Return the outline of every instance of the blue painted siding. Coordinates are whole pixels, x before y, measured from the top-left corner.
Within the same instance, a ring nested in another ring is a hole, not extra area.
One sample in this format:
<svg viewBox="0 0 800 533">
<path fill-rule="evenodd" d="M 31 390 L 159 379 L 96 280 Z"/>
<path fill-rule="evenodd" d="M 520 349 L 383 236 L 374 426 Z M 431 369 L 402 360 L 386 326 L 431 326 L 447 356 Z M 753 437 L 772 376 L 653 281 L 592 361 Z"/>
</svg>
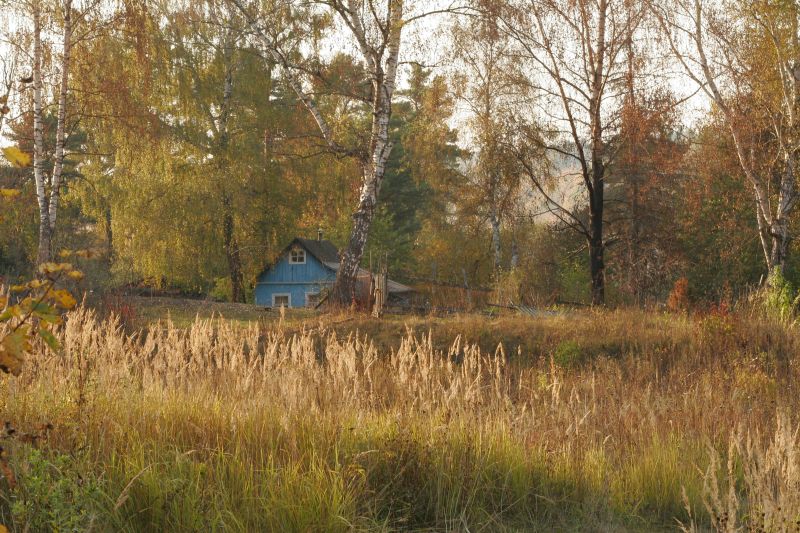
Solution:
<svg viewBox="0 0 800 533">
<path fill-rule="evenodd" d="M 282 256 L 273 266 L 258 279 L 255 291 L 255 303 L 260 306 L 271 307 L 273 294 L 290 294 L 290 307 L 305 307 L 306 293 L 319 293 L 323 288 L 332 284 L 335 279 L 335 272 L 320 262 L 310 254 L 306 252 L 306 262 L 302 264 L 289 264 L 289 253 Z"/>
</svg>

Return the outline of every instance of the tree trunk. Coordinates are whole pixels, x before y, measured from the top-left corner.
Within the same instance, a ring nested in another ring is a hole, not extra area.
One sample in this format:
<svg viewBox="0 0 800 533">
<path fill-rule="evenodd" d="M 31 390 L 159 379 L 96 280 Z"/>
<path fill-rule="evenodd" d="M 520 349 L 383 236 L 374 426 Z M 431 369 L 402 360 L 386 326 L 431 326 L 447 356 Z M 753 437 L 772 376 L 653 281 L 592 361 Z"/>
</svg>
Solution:
<svg viewBox="0 0 800 533">
<path fill-rule="evenodd" d="M 42 85 L 41 70 L 42 66 L 41 21 L 40 6 L 37 2 L 34 6 L 33 17 L 34 21 L 34 49 L 33 72 L 33 95 L 34 159 L 34 176 L 39 213 L 39 237 L 37 263 L 41 264 L 50 261 L 51 255 L 51 237 L 49 219 L 48 195 L 45 185 L 43 137 L 42 112 Z"/>
<path fill-rule="evenodd" d="M 595 182 L 594 197 L 594 206 L 591 215 L 590 226 L 591 234 L 589 240 L 591 287 L 591 299 L 592 305 L 604 305 L 605 301 L 605 280 L 603 226 L 603 194 L 602 177 L 599 182 Z"/>
<path fill-rule="evenodd" d="M 795 182 L 796 162 L 794 154 L 786 154 L 784 171 L 780 185 L 777 212 L 773 222 L 769 229 L 771 243 L 769 257 L 769 267 L 771 271 L 777 268 L 784 269 L 788 256 L 790 240 L 788 220 L 795 204 L 796 188 Z"/>
<path fill-rule="evenodd" d="M 784 270 L 788 254 L 789 242 L 788 221 L 784 218 L 775 221 L 771 228 L 771 232 L 770 271 L 779 268 Z"/>
<path fill-rule="evenodd" d="M 113 233 L 112 222 L 112 213 L 110 205 L 106 205 L 104 212 L 105 222 L 106 250 L 106 260 L 109 268 L 113 266 L 114 258 Z"/>
<path fill-rule="evenodd" d="M 376 208 L 381 185 L 385 174 L 387 162 L 392 149 L 392 143 L 389 139 L 389 125 L 392 113 L 392 99 L 394 93 L 401 39 L 403 4 L 402 0 L 392 0 L 389 4 L 389 13 L 388 36 L 386 40 L 386 65 L 384 70 L 381 64 L 381 56 L 364 47 L 363 52 L 371 70 L 374 95 L 372 103 L 373 116 L 369 147 L 370 160 L 362 162 L 363 178 L 358 207 L 353 215 L 353 224 L 348 244 L 340 258 L 340 265 L 332 291 L 331 302 L 335 305 L 346 306 L 354 301 L 358 269 L 361 261 Z M 359 23 L 354 30 L 360 43 L 366 42 Z"/>
<path fill-rule="evenodd" d="M 496 207 L 492 204 L 490 216 L 490 221 L 492 228 L 492 241 L 493 259 L 494 273 L 496 278 L 499 278 L 501 267 L 502 257 L 501 244 L 500 221 L 497 215 Z"/>
<path fill-rule="evenodd" d="M 604 305 L 605 300 L 604 242 L 603 237 L 604 187 L 605 168 L 603 134 L 601 107 L 604 81 L 603 77 L 605 65 L 605 49 L 606 45 L 605 32 L 607 12 L 607 0 L 600 0 L 599 5 L 597 47 L 596 45 L 596 62 L 593 69 L 592 94 L 590 102 L 591 146 L 590 235 L 589 243 L 590 253 L 591 299 L 593 305 Z"/>
<path fill-rule="evenodd" d="M 592 305 L 604 305 L 605 301 L 604 253 L 603 244 L 601 235 L 593 234 L 592 238 L 589 240 L 590 260 L 591 288 L 591 299 Z"/>
<path fill-rule="evenodd" d="M 242 265 L 239 247 L 234 235 L 234 221 L 230 199 L 227 195 L 223 195 L 223 233 L 225 254 L 227 260 L 231 285 L 231 297 L 233 302 L 241 303 L 245 303 L 245 298 L 242 269 Z"/>
<path fill-rule="evenodd" d="M 33 112 L 34 134 L 34 177 L 39 213 L 39 241 L 37 257 L 38 264 L 50 261 L 52 257 L 52 244 L 55 228 L 60 189 L 62 180 L 66 133 L 66 111 L 72 39 L 71 0 L 64 2 L 64 36 L 57 118 L 56 144 L 52 172 L 48 188 L 46 181 L 44 165 L 44 146 L 42 116 L 43 109 L 42 78 L 41 7 L 38 2 L 33 6 L 34 29 L 34 58 L 33 62 L 34 108 Z"/>
<path fill-rule="evenodd" d="M 225 182 L 227 169 L 223 162 L 227 159 L 227 153 L 229 146 L 229 135 L 228 126 L 231 110 L 231 101 L 233 94 L 233 74 L 234 70 L 233 57 L 233 51 L 234 41 L 230 31 L 224 35 L 224 49 L 223 53 L 226 67 L 218 126 L 218 153 L 216 169 L 222 203 L 223 215 L 223 246 L 228 266 L 228 271 L 231 284 L 231 298 L 233 302 L 244 303 L 245 299 L 241 255 L 238 243 L 235 237 L 235 223 L 231 197 L 226 188 Z"/>
<path fill-rule="evenodd" d="M 356 283 L 359 266 L 367 242 L 369 231 L 374 215 L 377 199 L 377 189 L 375 185 L 377 177 L 364 177 L 359 205 L 353 216 L 353 225 L 347 246 L 341 255 L 339 268 L 332 292 L 331 301 L 343 306 L 349 305 L 356 300 Z M 383 178 L 383 172 L 381 172 L 380 180 Z"/>
<path fill-rule="evenodd" d="M 46 214 L 44 214 L 45 218 L 43 223 L 40 222 L 39 229 L 39 239 L 37 257 L 37 264 L 43 264 L 51 261 L 52 255 L 52 237 L 49 225 L 46 221 Z M 40 217 L 43 216 L 42 210 L 40 210 Z"/>
<path fill-rule="evenodd" d="M 61 68 L 61 85 L 59 91 L 59 96 L 57 116 L 56 144 L 54 158 L 54 163 L 49 203 L 49 219 L 51 238 L 55 230 L 60 191 L 62 183 L 63 165 L 65 155 L 66 133 L 66 112 L 72 41 L 72 27 L 71 10 L 72 0 L 66 0 L 63 5 L 64 13 L 64 29 L 63 52 Z"/>
</svg>

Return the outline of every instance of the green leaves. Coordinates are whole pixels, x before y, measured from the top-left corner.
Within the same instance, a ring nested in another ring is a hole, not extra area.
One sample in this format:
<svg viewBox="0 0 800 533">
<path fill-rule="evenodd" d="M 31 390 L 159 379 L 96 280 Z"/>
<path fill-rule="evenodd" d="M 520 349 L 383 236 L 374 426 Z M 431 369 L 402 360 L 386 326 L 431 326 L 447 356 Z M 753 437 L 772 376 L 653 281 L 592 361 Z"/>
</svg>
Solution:
<svg viewBox="0 0 800 533">
<path fill-rule="evenodd" d="M 38 332 L 40 336 L 50 348 L 51 350 L 56 351 L 60 345 L 54 334 L 45 328 L 40 328 Z"/>
</svg>

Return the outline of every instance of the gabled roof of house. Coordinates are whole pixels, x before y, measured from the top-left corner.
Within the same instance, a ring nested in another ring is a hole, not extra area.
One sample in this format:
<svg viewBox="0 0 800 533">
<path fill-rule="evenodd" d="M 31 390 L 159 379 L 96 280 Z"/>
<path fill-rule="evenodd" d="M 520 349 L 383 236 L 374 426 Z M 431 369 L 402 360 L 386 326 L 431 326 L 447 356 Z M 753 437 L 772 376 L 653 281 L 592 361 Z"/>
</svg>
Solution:
<svg viewBox="0 0 800 533">
<path fill-rule="evenodd" d="M 295 243 L 301 244 L 307 251 L 321 262 L 326 263 L 333 262 L 338 263 L 339 259 L 339 254 L 338 250 L 334 244 L 327 240 L 320 240 L 299 238 L 295 238 L 287 247 L 287 249 L 291 248 Z"/>
<path fill-rule="evenodd" d="M 339 259 L 338 254 L 338 250 L 334 244 L 327 240 L 306 239 L 297 237 L 292 240 L 275 258 L 275 260 L 267 264 L 257 276 L 259 278 L 269 271 L 289 250 L 297 244 L 300 245 L 319 261 L 324 264 L 332 262 L 338 263 Z"/>
</svg>

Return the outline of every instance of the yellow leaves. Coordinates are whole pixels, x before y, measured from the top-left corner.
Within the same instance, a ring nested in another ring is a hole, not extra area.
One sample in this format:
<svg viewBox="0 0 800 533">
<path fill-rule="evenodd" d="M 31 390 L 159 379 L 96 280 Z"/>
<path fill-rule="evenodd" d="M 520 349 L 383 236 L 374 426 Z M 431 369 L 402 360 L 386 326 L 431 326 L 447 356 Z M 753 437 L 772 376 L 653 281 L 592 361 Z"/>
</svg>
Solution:
<svg viewBox="0 0 800 533">
<path fill-rule="evenodd" d="M 38 269 L 40 273 L 45 274 L 54 273 L 59 271 L 59 267 L 57 263 L 48 262 L 47 263 L 43 263 L 39 265 Z"/>
<path fill-rule="evenodd" d="M 72 280 L 79 281 L 85 276 L 81 271 L 75 269 L 71 263 L 54 263 L 50 262 L 39 265 L 39 272 L 50 277 L 62 273 Z M 71 256 L 73 254 L 79 257 L 89 257 L 89 252 L 85 251 L 72 252 L 67 250 L 62 250 L 59 254 L 62 258 Z"/>
<path fill-rule="evenodd" d="M 84 275 L 82 272 L 77 270 L 70 271 L 67 275 L 69 278 L 74 280 L 79 281 L 83 279 Z"/>
<path fill-rule="evenodd" d="M 17 189 L 0 188 L 0 198 L 8 198 L 8 199 L 16 197 L 20 195 L 21 191 Z"/>
<path fill-rule="evenodd" d="M 58 255 L 63 259 L 65 259 L 73 256 L 86 259 L 92 258 L 94 254 L 89 250 L 74 250 L 76 251 L 66 249 L 62 249 Z"/>
<path fill-rule="evenodd" d="M 63 308 L 66 309 L 70 309 L 74 308 L 77 304 L 77 302 L 70 292 L 64 289 L 52 291 L 52 297 L 53 301 Z"/>
<path fill-rule="evenodd" d="M 58 273 L 64 270 L 66 265 L 66 271 L 72 268 L 71 264 L 67 263 L 58 263 L 48 262 L 40 264 L 38 269 L 40 273 L 45 274 L 53 274 Z"/>
<path fill-rule="evenodd" d="M 23 168 L 30 166 L 31 162 L 31 156 L 15 146 L 2 148 L 3 155 L 14 167 Z"/>
<path fill-rule="evenodd" d="M 14 297 L 0 296 L 0 323 L 6 323 L 10 328 L 4 337 L 0 337 L 0 371 L 16 375 L 20 374 L 25 354 L 30 352 L 33 339 L 38 337 L 53 350 L 58 350 L 59 344 L 53 328 L 62 323 L 62 312 L 75 308 L 78 302 L 68 289 L 56 289 L 56 284 L 62 279 L 79 280 L 83 279 L 83 274 L 70 263 L 47 262 L 40 265 L 38 269 L 42 277 L 9 288 Z M 89 252 L 74 252 L 63 250 L 58 254 L 62 259 L 74 255 L 80 257 L 89 257 Z"/>
</svg>

